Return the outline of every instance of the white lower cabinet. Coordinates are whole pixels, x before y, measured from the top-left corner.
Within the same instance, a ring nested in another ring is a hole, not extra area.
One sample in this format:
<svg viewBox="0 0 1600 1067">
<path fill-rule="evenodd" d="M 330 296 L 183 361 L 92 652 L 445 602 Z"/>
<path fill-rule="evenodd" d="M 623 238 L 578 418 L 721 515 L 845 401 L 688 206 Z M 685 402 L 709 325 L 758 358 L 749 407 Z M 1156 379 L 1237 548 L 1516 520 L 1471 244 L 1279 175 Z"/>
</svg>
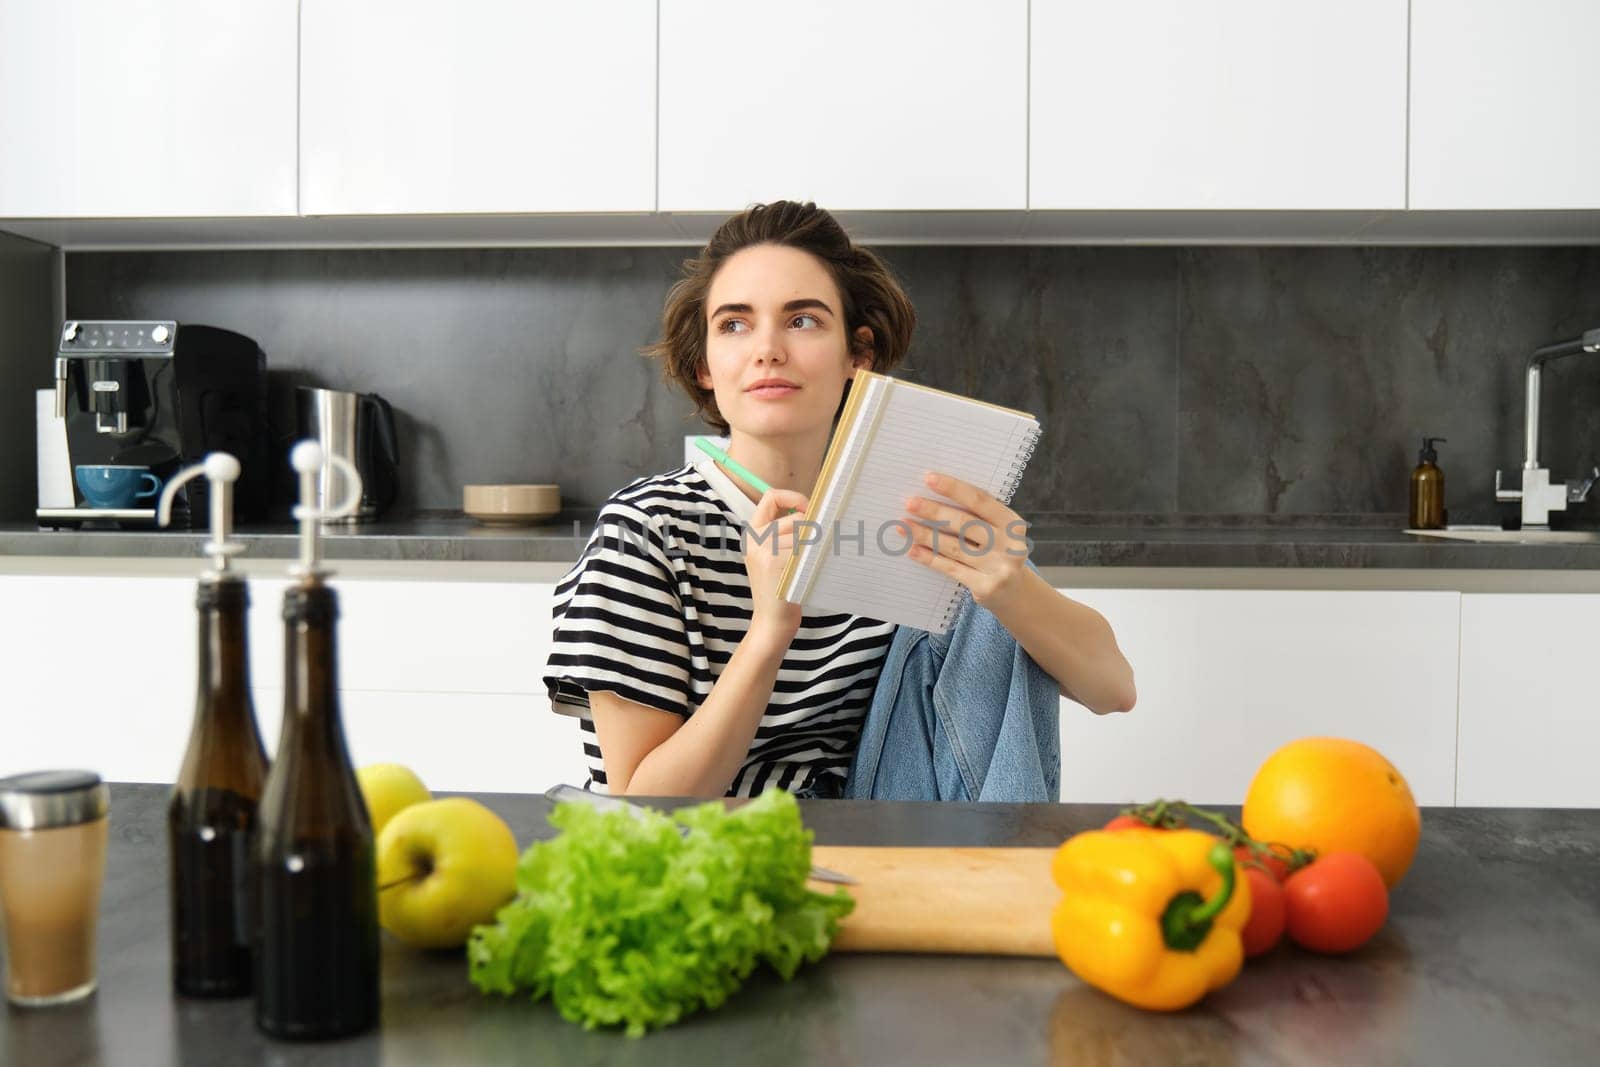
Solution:
<svg viewBox="0 0 1600 1067">
<path fill-rule="evenodd" d="M 1089 590 L 1064 592 L 1105 614 L 1136 674 L 1137 704 L 1128 714 L 1096 716 L 1075 703 L 1062 700 L 1062 800 L 1080 802 L 1132 802 L 1167 797 L 1208 804 L 1239 804 L 1257 767 L 1275 748 L 1297 737 L 1324 735 L 1349 738 L 1374 746 L 1402 770 L 1420 804 L 1454 804 L 1458 613 L 1461 594 L 1450 592 L 1187 590 Z"/>
<path fill-rule="evenodd" d="M 354 765 L 393 762 L 414 768 L 431 790 L 524 793 L 541 791 L 560 781 L 580 786 L 588 778 L 577 719 L 551 714 L 542 695 L 343 690 L 340 708 Z M 283 690 L 259 688 L 254 693 L 257 715 L 269 755 L 276 751 L 283 711 Z"/>
<path fill-rule="evenodd" d="M 543 694 L 541 676 L 550 637 L 552 584 L 511 582 L 457 582 L 351 579 L 334 578 L 341 610 L 338 629 L 340 686 L 343 690 L 491 694 Z M 253 685 L 280 689 L 284 681 L 282 601 L 288 580 L 252 581 L 251 633 Z"/>
<path fill-rule="evenodd" d="M 29 576 L 0 576 L 0 675 L 5 681 L 0 700 L 0 775 L 40 769 L 83 768 L 120 781 L 173 781 L 179 766 L 194 706 L 194 660 L 196 633 L 193 583 L 167 578 Z"/>
<path fill-rule="evenodd" d="M 1062 699 L 1062 800 L 1123 803 L 1166 795 L 1209 804 L 1239 803 L 1257 766 L 1274 748 L 1299 736 L 1334 735 L 1369 743 L 1397 764 L 1424 805 L 1600 806 L 1600 702 L 1588 669 L 1600 623 L 1600 595 L 1461 594 L 1456 592 L 1090 589 L 1064 591 L 1105 614 L 1135 669 L 1139 702 L 1130 714 L 1099 716 Z M 550 639 L 551 583 L 336 579 L 342 615 L 339 625 L 341 701 L 352 757 L 357 764 L 394 761 L 412 766 L 433 789 L 536 792 L 558 781 L 581 783 L 587 773 L 576 721 L 550 713 L 541 678 Z M 45 767 L 86 767 L 113 780 L 171 782 L 180 761 L 194 708 L 195 586 L 191 578 L 0 576 L 0 775 Z M 251 663 L 258 718 L 269 751 L 276 747 L 283 701 L 282 579 L 252 580 Z"/>
<path fill-rule="evenodd" d="M 576 721 L 550 713 L 541 678 L 548 647 L 552 585 L 546 583 L 335 580 L 342 610 L 338 630 L 341 707 L 355 764 L 394 761 L 412 766 L 432 789 L 534 792 L 560 781 L 582 784 L 587 774 Z M 85 767 L 114 781 L 173 781 L 190 729 L 195 702 L 195 582 L 181 578 L 0 576 L 0 666 L 5 667 L 0 775 L 45 767 Z M 258 721 L 269 751 L 275 749 L 282 717 L 283 656 L 282 579 L 251 581 L 250 658 Z"/>
<path fill-rule="evenodd" d="M 1593 668 L 1600 634 L 1600 595 L 1467 594 L 1462 596 L 1460 729 L 1457 748 L 1458 804 L 1474 806 L 1563 807 L 1600 807 L 1600 700 Z"/>
</svg>

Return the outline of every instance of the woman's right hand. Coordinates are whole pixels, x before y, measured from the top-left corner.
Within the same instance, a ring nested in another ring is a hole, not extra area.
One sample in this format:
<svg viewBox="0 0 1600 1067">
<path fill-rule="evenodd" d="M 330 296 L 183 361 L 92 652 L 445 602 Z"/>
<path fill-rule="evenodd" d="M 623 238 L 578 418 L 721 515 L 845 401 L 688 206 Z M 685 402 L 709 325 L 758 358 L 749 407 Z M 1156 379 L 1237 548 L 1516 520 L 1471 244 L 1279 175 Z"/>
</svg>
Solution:
<svg viewBox="0 0 1600 1067">
<path fill-rule="evenodd" d="M 782 489 L 771 489 L 762 496 L 749 522 L 750 535 L 744 537 L 744 561 L 751 588 L 752 606 L 751 629 L 764 628 L 790 640 L 799 629 L 802 613 L 801 605 L 789 603 L 777 595 L 778 582 L 796 547 L 796 523 L 804 518 L 810 502 L 802 493 Z"/>
</svg>

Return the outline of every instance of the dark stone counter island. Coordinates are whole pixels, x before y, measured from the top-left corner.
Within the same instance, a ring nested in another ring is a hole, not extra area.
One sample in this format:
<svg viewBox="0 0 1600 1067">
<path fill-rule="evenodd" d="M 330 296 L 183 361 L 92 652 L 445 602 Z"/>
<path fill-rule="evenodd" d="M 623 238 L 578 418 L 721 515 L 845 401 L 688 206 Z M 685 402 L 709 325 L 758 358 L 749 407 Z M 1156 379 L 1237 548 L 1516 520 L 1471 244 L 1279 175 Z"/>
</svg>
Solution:
<svg viewBox="0 0 1600 1067">
<path fill-rule="evenodd" d="M 681 1065 L 784 1064 L 1070 1064 L 1227 1063 L 1537 1064 L 1592 1063 L 1600 1036 L 1600 811 L 1426 809 L 1416 863 L 1393 896 L 1389 922 L 1375 940 L 1348 958 L 1323 958 L 1282 946 L 1194 1008 L 1167 1016 L 1138 1011 L 1083 985 L 1056 961 L 966 957 L 832 954 L 787 984 L 761 971 L 723 1007 L 639 1040 L 569 1025 L 548 1005 L 483 997 L 469 984 L 463 954 L 413 952 L 384 937 L 382 1027 L 365 1037 L 328 1044 L 279 1044 L 255 1032 L 250 1001 L 177 1001 L 170 992 L 164 818 L 166 786 L 114 786 L 111 842 L 102 914 L 99 990 L 86 1001 L 62 1008 L 0 1011 L 0 1062 L 17 1067 L 292 1064 L 382 1065 L 512 1063 Z M 1075 831 L 1102 824 L 1111 808 L 1064 805 L 901 804 L 808 800 L 801 811 L 821 844 L 1053 846 Z M 507 819 L 522 846 L 550 834 L 542 796 L 495 794 L 479 798 Z"/>
</svg>

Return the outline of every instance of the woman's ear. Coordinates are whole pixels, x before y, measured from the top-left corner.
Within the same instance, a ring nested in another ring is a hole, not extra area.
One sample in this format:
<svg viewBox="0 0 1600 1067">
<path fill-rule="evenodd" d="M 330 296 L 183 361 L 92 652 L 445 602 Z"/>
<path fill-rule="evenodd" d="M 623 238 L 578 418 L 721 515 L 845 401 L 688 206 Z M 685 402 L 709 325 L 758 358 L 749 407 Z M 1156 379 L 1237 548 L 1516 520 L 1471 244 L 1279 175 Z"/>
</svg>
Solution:
<svg viewBox="0 0 1600 1067">
<path fill-rule="evenodd" d="M 713 388 L 712 382 L 706 362 L 703 358 L 697 365 L 695 376 L 696 383 L 703 389 L 712 390 Z"/>
<path fill-rule="evenodd" d="M 860 369 L 872 370 L 874 360 L 874 334 L 870 327 L 864 325 L 857 328 L 852 337 L 852 346 L 851 361 L 852 371 Z"/>
</svg>

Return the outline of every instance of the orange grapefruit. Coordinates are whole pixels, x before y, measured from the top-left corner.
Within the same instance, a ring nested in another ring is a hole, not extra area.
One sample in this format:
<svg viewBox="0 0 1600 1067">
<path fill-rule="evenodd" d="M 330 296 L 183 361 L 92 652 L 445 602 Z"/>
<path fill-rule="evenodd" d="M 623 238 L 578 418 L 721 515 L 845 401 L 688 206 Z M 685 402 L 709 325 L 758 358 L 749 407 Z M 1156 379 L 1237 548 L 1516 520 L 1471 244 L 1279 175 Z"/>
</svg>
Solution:
<svg viewBox="0 0 1600 1067">
<path fill-rule="evenodd" d="M 1420 812 L 1404 776 L 1376 750 L 1357 741 L 1335 738 L 1303 738 L 1282 746 L 1263 763 L 1249 786 L 1241 817 L 1246 832 L 1257 839 L 1316 849 L 1319 853 L 1350 851 L 1364 855 L 1375 864 L 1389 889 L 1399 883 L 1412 861 L 1420 835 Z"/>
</svg>

